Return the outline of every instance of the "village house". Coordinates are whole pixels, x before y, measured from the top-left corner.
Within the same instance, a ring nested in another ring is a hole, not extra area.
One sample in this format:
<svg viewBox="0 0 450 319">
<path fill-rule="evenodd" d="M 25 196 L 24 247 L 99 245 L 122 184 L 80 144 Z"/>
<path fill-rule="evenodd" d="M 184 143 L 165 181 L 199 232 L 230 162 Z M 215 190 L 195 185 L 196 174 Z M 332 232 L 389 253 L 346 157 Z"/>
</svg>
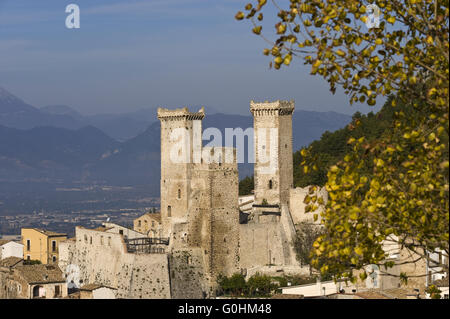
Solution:
<svg viewBox="0 0 450 319">
<path fill-rule="evenodd" d="M 134 220 L 134 230 L 144 234 L 149 237 L 155 238 L 158 237 L 162 237 L 161 217 L 161 213 L 147 213 L 139 217 Z"/>
<path fill-rule="evenodd" d="M 8 240 L 0 240 L 0 260 L 10 257 L 17 257 L 21 259 L 23 259 L 23 245 L 14 241 Z"/>
<path fill-rule="evenodd" d="M 99 284 L 87 284 L 80 288 L 80 293 L 79 295 L 80 299 L 115 299 L 116 297 L 116 293 L 117 289 Z"/>
<path fill-rule="evenodd" d="M 21 235 L 22 233 L 23 249 L 23 255 L 25 260 L 39 260 L 42 264 L 46 264 L 57 263 L 58 259 L 59 251 L 59 243 L 67 239 L 67 235 L 65 234 L 34 228 L 22 228 Z"/>
<path fill-rule="evenodd" d="M 61 271 L 57 265 L 45 265 L 41 264 L 29 265 L 24 265 L 23 260 L 16 257 L 8 257 L 0 262 L 0 280 L 1 284 L 0 295 L 0 299 L 48 299 L 63 298 L 67 296 L 67 285 Z"/>
</svg>

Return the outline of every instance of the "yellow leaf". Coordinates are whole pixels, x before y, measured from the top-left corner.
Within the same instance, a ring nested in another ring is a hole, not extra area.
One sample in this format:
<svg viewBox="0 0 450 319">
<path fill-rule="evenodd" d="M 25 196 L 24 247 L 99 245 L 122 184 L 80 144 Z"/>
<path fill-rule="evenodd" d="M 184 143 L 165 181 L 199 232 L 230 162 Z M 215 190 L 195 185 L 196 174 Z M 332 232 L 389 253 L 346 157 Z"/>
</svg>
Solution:
<svg viewBox="0 0 450 319">
<path fill-rule="evenodd" d="M 342 57 L 343 57 L 347 54 L 345 52 L 340 49 L 339 48 L 336 52 L 336 54 Z"/>
<path fill-rule="evenodd" d="M 235 19 L 237 20 L 241 20 L 244 19 L 244 13 L 240 11 L 235 15 Z"/>
<path fill-rule="evenodd" d="M 262 26 L 257 26 L 252 29 L 253 33 L 257 34 L 258 36 L 261 32 L 262 28 Z"/>
<path fill-rule="evenodd" d="M 363 250 L 362 248 L 358 246 L 358 247 L 355 248 L 355 253 L 361 256 L 363 255 Z"/>
<path fill-rule="evenodd" d="M 394 24 L 396 20 L 396 18 L 392 16 L 387 19 L 387 20 L 390 24 Z"/>
<path fill-rule="evenodd" d="M 314 69 L 315 68 L 319 67 L 322 63 L 322 61 L 320 60 L 316 60 L 316 61 L 313 65 Z"/>
</svg>

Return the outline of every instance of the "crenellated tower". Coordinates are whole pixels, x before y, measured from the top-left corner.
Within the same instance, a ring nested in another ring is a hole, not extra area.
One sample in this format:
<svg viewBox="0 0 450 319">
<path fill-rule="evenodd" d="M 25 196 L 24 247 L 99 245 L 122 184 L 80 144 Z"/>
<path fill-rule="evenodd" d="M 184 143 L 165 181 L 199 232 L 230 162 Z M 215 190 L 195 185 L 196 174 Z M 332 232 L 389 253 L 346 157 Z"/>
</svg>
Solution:
<svg viewBox="0 0 450 319">
<path fill-rule="evenodd" d="M 261 103 L 250 101 L 250 110 L 254 118 L 254 136 L 255 158 L 254 174 L 255 186 L 255 204 L 260 205 L 266 201 L 270 205 L 287 205 L 289 202 L 289 196 L 290 190 L 293 186 L 293 161 L 292 130 L 292 117 L 295 106 L 293 101 L 279 101 Z"/>
<path fill-rule="evenodd" d="M 191 190 L 190 183 L 192 173 L 193 165 L 201 160 L 197 157 L 201 154 L 202 132 L 202 120 L 205 116 L 203 108 L 196 112 L 190 112 L 187 107 L 183 108 L 171 110 L 162 108 L 158 108 L 158 118 L 161 124 L 161 219 L 165 237 L 171 233 L 171 224 L 179 222 L 186 222 L 189 206 L 189 199 Z"/>
</svg>

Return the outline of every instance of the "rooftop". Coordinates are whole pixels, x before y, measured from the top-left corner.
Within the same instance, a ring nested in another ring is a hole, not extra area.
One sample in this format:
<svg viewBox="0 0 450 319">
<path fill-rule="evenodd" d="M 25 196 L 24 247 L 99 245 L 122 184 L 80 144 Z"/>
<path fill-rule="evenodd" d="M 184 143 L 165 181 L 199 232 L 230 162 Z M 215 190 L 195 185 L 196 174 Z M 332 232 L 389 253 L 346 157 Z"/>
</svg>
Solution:
<svg viewBox="0 0 450 319">
<path fill-rule="evenodd" d="M 114 228 L 115 227 L 110 227 L 100 226 L 92 230 L 105 232 L 107 231 Z"/>
<path fill-rule="evenodd" d="M 36 265 L 27 265 L 17 266 L 15 269 L 24 279 L 27 283 L 41 284 L 59 282 L 65 282 L 62 272 L 58 266 L 54 265 L 34 264 Z"/>
<path fill-rule="evenodd" d="M 39 232 L 49 237 L 60 237 L 67 236 L 67 234 L 61 233 L 59 233 L 51 231 L 35 228 L 22 228 L 25 229 L 31 229 Z"/>
<path fill-rule="evenodd" d="M 0 246 L 1 246 L 11 241 L 12 240 L 6 240 L 0 239 Z"/>
<path fill-rule="evenodd" d="M 271 299 L 304 299 L 304 296 L 300 294 L 276 294 L 272 296 Z"/>
<path fill-rule="evenodd" d="M 354 295 L 361 297 L 363 299 L 389 299 L 389 298 L 377 291 L 373 291 L 369 290 L 369 291 L 358 292 Z"/>
<path fill-rule="evenodd" d="M 4 259 L 0 260 L 0 266 L 5 267 L 13 267 L 18 264 L 23 260 L 22 258 L 11 256 L 13 257 L 8 257 Z"/>
<path fill-rule="evenodd" d="M 449 278 L 447 275 L 447 277 L 437 280 L 436 280 L 432 283 L 438 287 L 449 287 Z"/>
<path fill-rule="evenodd" d="M 154 219 L 159 222 L 161 222 L 161 213 L 149 213 L 151 212 L 144 214 L 144 216 L 148 216 L 153 219 Z"/>
<path fill-rule="evenodd" d="M 93 291 L 100 288 L 107 288 L 117 290 L 116 288 L 110 287 L 100 284 L 92 283 L 94 284 L 87 284 L 80 288 L 80 291 Z"/>
</svg>

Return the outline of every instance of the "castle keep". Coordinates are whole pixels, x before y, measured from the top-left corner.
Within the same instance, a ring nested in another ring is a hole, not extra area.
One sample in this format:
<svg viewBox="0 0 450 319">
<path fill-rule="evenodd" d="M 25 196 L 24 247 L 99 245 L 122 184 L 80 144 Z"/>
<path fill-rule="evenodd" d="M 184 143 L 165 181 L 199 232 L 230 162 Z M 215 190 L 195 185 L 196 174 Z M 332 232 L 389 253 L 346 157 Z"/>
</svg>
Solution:
<svg viewBox="0 0 450 319">
<path fill-rule="evenodd" d="M 251 100 L 250 105 L 250 110 L 254 118 L 254 126 L 255 164 L 254 172 L 255 188 L 255 203 L 261 204 L 265 199 L 269 204 L 280 205 L 287 205 L 289 201 L 289 191 L 293 186 L 293 167 L 292 134 L 292 117 L 294 109 L 294 102 L 280 101 L 273 102 L 257 103 Z"/>
<path fill-rule="evenodd" d="M 194 113 L 185 108 L 172 110 L 159 108 L 157 115 L 161 125 L 161 209 L 157 219 L 140 218 L 136 221 L 134 231 L 112 224 L 93 230 L 76 228 L 76 238 L 61 244 L 60 265 L 75 286 L 80 283 L 89 284 L 102 284 L 117 289 L 117 295 L 123 298 L 203 298 L 214 296 L 219 275 L 231 275 L 237 272 L 250 276 L 257 272 L 271 274 L 307 274 L 309 269 L 298 264 L 293 248 L 293 243 L 296 233 L 295 224 L 305 219 L 303 201 L 306 194 L 302 189 L 293 189 L 292 117 L 294 109 L 294 101 L 280 101 L 259 103 L 250 101 L 250 110 L 254 117 L 255 177 L 255 187 L 254 194 L 239 198 L 238 193 L 239 184 L 236 148 L 226 147 L 202 147 L 202 121 L 205 115 L 203 108 Z M 142 223 L 158 223 L 150 231 Z M 150 237 L 157 232 L 160 238 Z"/>
</svg>

